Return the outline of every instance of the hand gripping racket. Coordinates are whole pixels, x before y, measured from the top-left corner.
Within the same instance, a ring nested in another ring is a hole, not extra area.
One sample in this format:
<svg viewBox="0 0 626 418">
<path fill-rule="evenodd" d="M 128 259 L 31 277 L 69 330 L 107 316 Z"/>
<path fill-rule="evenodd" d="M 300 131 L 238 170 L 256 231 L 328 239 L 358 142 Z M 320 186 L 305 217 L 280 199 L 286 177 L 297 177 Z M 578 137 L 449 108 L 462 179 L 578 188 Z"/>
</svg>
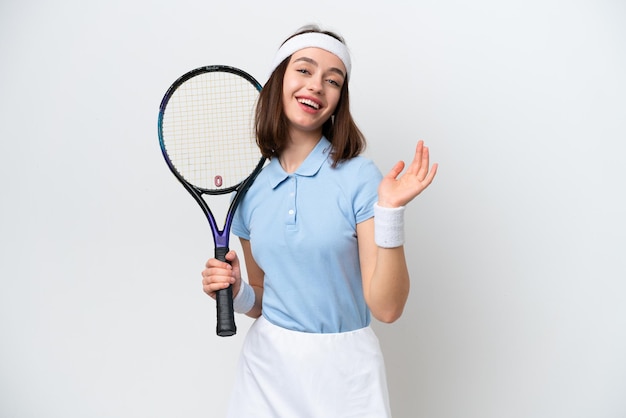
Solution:
<svg viewBox="0 0 626 418">
<path fill-rule="evenodd" d="M 261 170 L 265 161 L 256 143 L 254 124 L 255 107 L 261 86 L 252 76 L 236 68 L 225 66 L 206 66 L 190 71 L 182 76 L 169 88 L 161 102 L 158 123 L 159 141 L 164 158 L 171 171 L 198 203 L 207 217 L 213 236 L 216 260 L 226 261 L 225 256 L 229 250 L 229 235 L 234 213 L 254 179 Z M 232 287 L 217 292 L 216 298 L 217 314 L 217 335 L 230 336 L 236 333 L 234 317 Z M 223 228 L 219 228 L 212 212 L 203 196 L 224 194 L 235 192 L 227 212 Z"/>
</svg>

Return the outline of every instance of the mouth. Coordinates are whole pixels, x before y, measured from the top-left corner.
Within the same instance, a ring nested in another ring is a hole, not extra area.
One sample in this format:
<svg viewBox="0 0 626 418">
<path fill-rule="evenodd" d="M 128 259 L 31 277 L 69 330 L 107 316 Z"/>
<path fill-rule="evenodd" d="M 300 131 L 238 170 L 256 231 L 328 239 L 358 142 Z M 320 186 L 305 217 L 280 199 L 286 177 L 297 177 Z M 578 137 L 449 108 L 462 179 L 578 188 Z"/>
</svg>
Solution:
<svg viewBox="0 0 626 418">
<path fill-rule="evenodd" d="M 321 104 L 313 100 L 306 98 L 297 98 L 297 101 L 301 104 L 315 110 L 319 110 L 321 108 Z"/>
</svg>

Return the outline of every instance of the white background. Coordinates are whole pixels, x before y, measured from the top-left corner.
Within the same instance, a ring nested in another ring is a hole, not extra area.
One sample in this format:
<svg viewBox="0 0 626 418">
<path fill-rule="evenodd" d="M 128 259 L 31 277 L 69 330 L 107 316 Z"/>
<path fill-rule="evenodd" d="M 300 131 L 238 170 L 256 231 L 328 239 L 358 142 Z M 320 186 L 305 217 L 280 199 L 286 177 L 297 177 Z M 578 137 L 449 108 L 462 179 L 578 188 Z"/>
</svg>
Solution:
<svg viewBox="0 0 626 418">
<path fill-rule="evenodd" d="M 626 416 L 626 167 L 626 4 L 620 0 L 432 1 L 283 1 L 243 2 L 116 0 L 94 2 L 81 0 L 31 1 L 3 0 L 0 6 L 0 416 L 10 418 L 121 418 L 222 417 L 240 345 L 250 321 L 239 317 L 239 335 L 226 339 L 215 337 L 214 302 L 201 292 L 200 271 L 213 250 L 208 228 L 199 207 L 169 172 L 160 154 L 157 137 L 157 108 L 168 86 L 182 73 L 201 65 L 226 64 L 244 68 L 264 82 L 274 52 L 282 40 L 303 24 L 316 23 L 344 34 L 353 54 L 352 112 L 370 142 L 367 153 L 385 173 L 396 160 L 410 157 L 417 139 L 425 139 L 441 169 L 433 185 L 408 208 L 407 249 L 413 290 L 404 315 L 395 325 L 374 324 L 386 356 L 395 418 L 622 418 Z"/>
</svg>

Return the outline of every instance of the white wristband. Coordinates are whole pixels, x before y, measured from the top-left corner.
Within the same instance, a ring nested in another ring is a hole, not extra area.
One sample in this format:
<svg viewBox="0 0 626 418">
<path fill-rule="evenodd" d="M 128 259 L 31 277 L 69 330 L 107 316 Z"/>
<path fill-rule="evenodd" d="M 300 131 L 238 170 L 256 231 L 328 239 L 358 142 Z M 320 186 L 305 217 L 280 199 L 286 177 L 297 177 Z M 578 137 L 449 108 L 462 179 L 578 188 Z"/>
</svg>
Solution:
<svg viewBox="0 0 626 418">
<path fill-rule="evenodd" d="M 401 246 L 404 244 L 404 218 L 405 206 L 394 208 L 382 207 L 375 203 L 374 208 L 375 242 L 377 246 L 384 248 L 393 248 Z"/>
<path fill-rule="evenodd" d="M 233 307 L 235 312 L 245 314 L 249 312 L 254 306 L 256 296 L 253 288 L 250 286 L 242 279 L 239 291 L 235 298 L 233 300 Z"/>
</svg>

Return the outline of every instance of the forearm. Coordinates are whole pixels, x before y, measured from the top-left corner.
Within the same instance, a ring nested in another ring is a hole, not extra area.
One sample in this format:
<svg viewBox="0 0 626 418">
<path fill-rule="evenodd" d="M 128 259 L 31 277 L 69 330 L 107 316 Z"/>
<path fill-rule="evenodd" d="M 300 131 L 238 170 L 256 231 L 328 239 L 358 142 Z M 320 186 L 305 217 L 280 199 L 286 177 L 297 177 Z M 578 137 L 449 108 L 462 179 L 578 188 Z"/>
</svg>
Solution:
<svg viewBox="0 0 626 418">
<path fill-rule="evenodd" d="M 240 239 L 244 255 L 248 277 L 248 282 L 255 294 L 254 305 L 246 314 L 248 316 L 254 318 L 260 317 L 262 312 L 262 304 L 264 289 L 264 273 L 253 258 L 250 243 L 248 240 Z"/>
<path fill-rule="evenodd" d="M 375 244 L 374 233 L 374 219 L 372 218 L 357 225 L 357 233 L 362 274 L 364 296 L 369 309 L 374 317 L 383 322 L 393 322 L 401 316 L 409 294 L 410 281 L 403 246 L 398 246 L 394 248 L 381 248 Z"/>
<path fill-rule="evenodd" d="M 408 297 L 410 286 L 410 281 L 404 251 L 404 246 L 393 248 L 378 248 L 374 270 L 369 283 L 368 296 L 368 305 L 375 318 L 383 322 L 389 323 L 395 321 L 401 316 Z"/>
<path fill-rule="evenodd" d="M 261 316 L 262 310 L 263 287 L 251 286 L 255 294 L 255 302 L 253 307 L 250 311 L 245 314 L 252 318 L 257 318 Z"/>
</svg>

